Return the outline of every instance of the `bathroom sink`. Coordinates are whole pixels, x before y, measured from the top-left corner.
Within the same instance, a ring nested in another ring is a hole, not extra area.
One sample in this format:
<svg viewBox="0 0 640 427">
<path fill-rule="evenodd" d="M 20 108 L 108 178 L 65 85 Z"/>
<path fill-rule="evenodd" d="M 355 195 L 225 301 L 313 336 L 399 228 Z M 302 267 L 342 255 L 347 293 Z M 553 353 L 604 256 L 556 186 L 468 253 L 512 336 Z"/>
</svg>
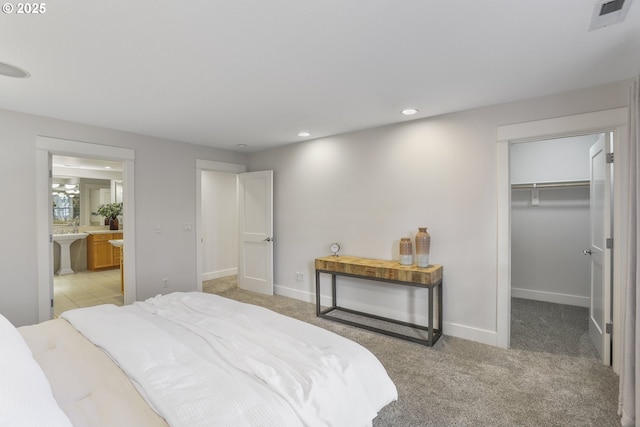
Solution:
<svg viewBox="0 0 640 427">
<path fill-rule="evenodd" d="M 122 247 L 124 243 L 123 239 L 115 239 L 107 241 L 112 245 L 116 247 Z"/>
<path fill-rule="evenodd" d="M 54 234 L 53 236 L 53 240 L 58 243 L 67 242 L 71 243 L 75 241 L 76 240 L 86 238 L 88 235 L 88 233 L 70 233 L 66 234 Z"/>
<path fill-rule="evenodd" d="M 71 233 L 67 234 L 53 234 L 53 241 L 59 244 L 60 248 L 60 268 L 57 273 L 59 275 L 63 275 L 72 274 L 76 273 L 71 269 L 70 260 L 70 246 L 74 241 L 86 238 L 88 235 L 88 233 Z"/>
</svg>

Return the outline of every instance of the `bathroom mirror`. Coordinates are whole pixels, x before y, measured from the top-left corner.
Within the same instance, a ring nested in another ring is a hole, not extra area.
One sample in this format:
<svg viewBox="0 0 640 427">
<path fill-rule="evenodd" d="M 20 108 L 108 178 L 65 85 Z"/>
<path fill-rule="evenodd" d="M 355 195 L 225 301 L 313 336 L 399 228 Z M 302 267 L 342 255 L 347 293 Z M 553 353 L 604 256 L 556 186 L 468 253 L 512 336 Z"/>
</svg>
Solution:
<svg viewBox="0 0 640 427">
<path fill-rule="evenodd" d="M 80 216 L 80 189 L 76 186 L 71 186 L 67 188 L 62 184 L 58 184 L 54 183 L 52 187 L 53 205 L 53 224 L 67 223 L 73 220 L 79 220 Z"/>
<path fill-rule="evenodd" d="M 101 204 L 121 202 L 123 198 L 123 186 L 122 163 L 103 160 L 61 156 L 53 155 L 52 160 L 52 205 L 53 225 L 66 226 L 72 225 L 82 227 L 104 225 L 104 218 L 94 214 Z"/>
<path fill-rule="evenodd" d="M 101 225 L 104 219 L 98 215 L 94 215 L 100 205 L 107 203 L 111 203 L 113 199 L 111 181 L 109 180 L 81 178 L 54 177 L 52 185 L 53 221 L 53 225 L 62 225 L 75 224 L 84 226 L 89 225 Z"/>
</svg>

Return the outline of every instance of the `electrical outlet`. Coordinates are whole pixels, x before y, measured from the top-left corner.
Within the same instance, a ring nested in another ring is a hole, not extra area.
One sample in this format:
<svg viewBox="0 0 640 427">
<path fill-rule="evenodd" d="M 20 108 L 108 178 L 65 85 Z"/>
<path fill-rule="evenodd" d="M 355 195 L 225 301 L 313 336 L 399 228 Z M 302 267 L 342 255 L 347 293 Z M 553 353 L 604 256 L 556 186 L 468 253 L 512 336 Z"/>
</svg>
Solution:
<svg viewBox="0 0 640 427">
<path fill-rule="evenodd" d="M 296 279 L 296 281 L 301 282 L 304 280 L 304 273 L 302 272 L 297 272 L 295 273 Z"/>
<path fill-rule="evenodd" d="M 168 288 L 169 284 L 168 286 L 168 278 L 164 278 L 163 280 L 162 278 L 162 287 L 164 288 Z"/>
<path fill-rule="evenodd" d="M 161 233 L 162 229 L 161 225 L 160 224 L 156 224 L 155 227 L 155 232 L 157 233 Z"/>
</svg>

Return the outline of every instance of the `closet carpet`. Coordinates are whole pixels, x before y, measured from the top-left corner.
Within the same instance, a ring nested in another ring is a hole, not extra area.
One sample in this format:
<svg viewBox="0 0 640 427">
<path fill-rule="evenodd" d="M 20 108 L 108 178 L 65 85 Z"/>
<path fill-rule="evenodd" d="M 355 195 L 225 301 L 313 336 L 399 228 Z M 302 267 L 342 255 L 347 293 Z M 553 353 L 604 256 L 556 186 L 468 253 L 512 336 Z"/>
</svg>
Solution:
<svg viewBox="0 0 640 427">
<path fill-rule="evenodd" d="M 512 298 L 511 348 L 539 352 L 598 359 L 598 353 L 589 336 L 589 308 L 579 307 L 518 298 Z"/>
<path fill-rule="evenodd" d="M 398 388 L 399 400 L 383 408 L 373 423 L 374 427 L 481 426 L 620 426 L 617 414 L 618 378 L 609 367 L 605 366 L 578 345 L 573 354 L 546 353 L 537 348 L 502 349 L 444 335 L 432 348 L 315 317 L 315 305 L 282 296 L 266 296 L 237 289 L 235 277 L 204 281 L 203 290 L 237 300 L 266 307 L 277 312 L 320 326 L 360 343 L 378 357 Z"/>
</svg>

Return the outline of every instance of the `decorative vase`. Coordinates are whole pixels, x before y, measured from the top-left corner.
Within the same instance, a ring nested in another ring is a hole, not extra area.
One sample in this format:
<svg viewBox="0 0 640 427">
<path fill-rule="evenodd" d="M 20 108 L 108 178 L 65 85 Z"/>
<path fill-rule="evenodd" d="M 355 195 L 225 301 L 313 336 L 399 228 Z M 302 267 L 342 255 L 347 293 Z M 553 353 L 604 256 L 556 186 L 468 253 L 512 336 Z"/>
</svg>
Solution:
<svg viewBox="0 0 640 427">
<path fill-rule="evenodd" d="M 413 261 L 413 256 L 412 243 L 410 238 L 400 238 L 399 255 L 400 253 L 399 262 L 402 265 L 412 265 Z"/>
<path fill-rule="evenodd" d="M 110 219 L 109 222 L 110 230 L 118 230 L 119 228 L 119 222 L 117 218 L 112 218 L 114 219 Z"/>
<path fill-rule="evenodd" d="M 105 216 L 104 225 L 109 225 L 110 223 L 110 218 L 106 217 Z"/>
<path fill-rule="evenodd" d="M 419 267 L 429 267 L 430 242 L 430 236 L 428 232 L 426 227 L 418 227 L 419 232 L 415 234 L 416 254 L 416 265 Z"/>
</svg>

